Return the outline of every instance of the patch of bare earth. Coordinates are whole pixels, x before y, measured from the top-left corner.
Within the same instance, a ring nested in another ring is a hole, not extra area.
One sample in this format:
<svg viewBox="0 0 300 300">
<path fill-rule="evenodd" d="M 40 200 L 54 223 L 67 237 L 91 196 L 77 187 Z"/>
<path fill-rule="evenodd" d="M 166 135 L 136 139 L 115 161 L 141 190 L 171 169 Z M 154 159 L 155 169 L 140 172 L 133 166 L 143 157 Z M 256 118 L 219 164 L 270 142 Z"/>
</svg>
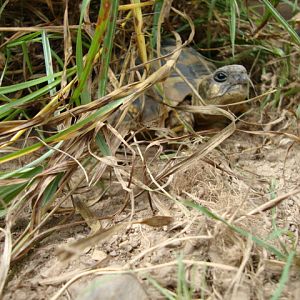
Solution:
<svg viewBox="0 0 300 300">
<path fill-rule="evenodd" d="M 146 280 L 150 277 L 163 287 L 175 292 L 178 281 L 178 272 L 179 256 L 185 266 L 185 280 L 190 283 L 193 289 L 192 298 L 229 299 L 270 299 L 277 287 L 284 265 L 275 255 L 251 239 L 246 238 L 230 229 L 227 225 L 206 215 L 195 209 L 187 208 L 179 200 L 188 200 L 203 206 L 229 223 L 238 227 L 265 241 L 283 253 L 295 247 L 299 252 L 298 236 L 300 220 L 300 194 L 293 194 L 294 190 L 299 189 L 300 177 L 300 145 L 287 135 L 255 134 L 239 131 L 203 160 L 197 161 L 186 169 L 175 174 L 169 184 L 166 183 L 165 191 L 152 192 L 152 202 L 156 215 L 166 215 L 174 217 L 174 221 L 171 225 L 157 228 L 139 224 L 127 225 L 93 247 L 89 247 L 69 261 L 61 262 L 56 254 L 58 248 L 64 248 L 70 243 L 85 237 L 90 233 L 86 225 L 77 223 L 81 220 L 78 215 L 71 216 L 70 223 L 75 224 L 55 232 L 41 242 L 21 261 L 16 262 L 10 275 L 4 299 L 50 299 L 70 280 L 77 278 L 63 290 L 57 299 L 75 299 L 82 287 L 87 285 L 95 275 L 117 273 L 131 269 L 145 289 L 150 299 L 164 299 L 163 295 Z M 111 187 L 100 202 L 93 206 L 94 213 L 100 217 L 112 214 L 120 209 L 124 203 L 125 193 L 114 178 L 110 179 L 109 173 L 107 177 L 111 182 Z M 299 271 L 293 267 L 280 299 L 300 299 L 300 284 Z M 150 208 L 147 192 L 136 198 L 133 218 L 137 220 L 151 217 L 153 213 Z M 128 221 L 132 210 L 128 207 L 113 218 L 100 221 L 104 229 L 123 220 Z M 76 197 L 89 202 L 99 194 L 101 189 L 86 190 Z M 287 195 L 274 206 L 261 207 L 266 203 L 283 195 Z M 150 166 L 157 171 L 165 162 L 157 159 Z M 290 123 L 288 129 L 291 134 L 297 134 L 297 123 Z M 20 229 L 26 225 L 20 221 Z M 239 124 L 240 129 L 246 126 Z M 63 216 L 59 215 L 56 222 Z M 262 126 L 260 130 L 267 129 Z"/>
</svg>

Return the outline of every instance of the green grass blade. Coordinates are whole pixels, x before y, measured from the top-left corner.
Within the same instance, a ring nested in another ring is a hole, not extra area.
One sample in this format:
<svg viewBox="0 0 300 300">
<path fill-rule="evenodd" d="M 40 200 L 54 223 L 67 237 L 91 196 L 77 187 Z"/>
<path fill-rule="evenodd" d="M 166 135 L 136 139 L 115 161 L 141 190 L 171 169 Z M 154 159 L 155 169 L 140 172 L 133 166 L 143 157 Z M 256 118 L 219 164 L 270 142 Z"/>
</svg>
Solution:
<svg viewBox="0 0 300 300">
<path fill-rule="evenodd" d="M 79 130 L 86 125 L 91 124 L 105 116 L 110 112 L 114 110 L 121 105 L 122 105 L 126 98 L 122 98 L 114 101 L 102 107 L 94 113 L 90 115 L 84 119 L 64 130 L 44 140 L 44 143 L 41 142 L 35 144 L 14 152 L 6 155 L 0 158 L 0 164 L 34 152 L 39 149 L 43 147 L 45 143 L 51 143 L 69 139 L 82 134 Z"/>
<path fill-rule="evenodd" d="M 3 118 L 10 110 L 14 108 L 14 109 L 17 108 L 22 105 L 27 104 L 37 99 L 42 100 L 40 97 L 44 95 L 48 92 L 54 87 L 60 84 L 61 82 L 61 78 L 54 80 L 52 83 L 45 86 L 21 98 L 6 104 L 0 106 L 0 118 Z"/>
<path fill-rule="evenodd" d="M 99 98 L 105 95 L 108 77 L 108 72 L 111 56 L 113 45 L 114 36 L 116 27 L 116 20 L 117 20 L 119 0 L 112 0 L 112 8 L 111 8 L 109 21 L 103 44 L 103 49 L 101 57 L 101 65 L 99 77 L 98 94 Z M 105 140 L 104 136 L 99 133 L 96 136 L 96 142 L 102 154 L 106 156 L 111 154 L 110 150 Z"/>
<path fill-rule="evenodd" d="M 230 229 L 243 236 L 247 238 L 251 238 L 256 244 L 264 248 L 270 252 L 276 255 L 278 258 L 283 260 L 286 259 L 286 255 L 282 254 L 279 250 L 266 242 L 254 236 L 250 233 L 236 226 L 229 223 L 225 220 L 211 212 L 210 210 L 203 206 L 199 204 L 197 204 L 193 202 L 187 201 L 183 201 L 182 203 L 188 207 L 190 207 L 196 209 L 212 219 L 214 219 L 223 223 L 227 225 Z"/>
<path fill-rule="evenodd" d="M 53 70 L 53 66 L 52 59 L 51 50 L 49 40 L 45 31 L 43 29 L 42 34 L 42 42 L 44 55 L 44 59 L 46 70 L 46 74 L 48 78 L 49 76 L 48 83 L 49 84 L 50 84 L 55 81 L 54 80 L 53 74 L 54 74 Z M 50 96 L 54 96 L 55 92 L 56 94 L 56 89 L 55 87 L 50 90 Z"/>
<path fill-rule="evenodd" d="M 7 4 L 8 6 L 9 2 L 10 1 L 5 1 L 2 5 L 2 1 L 1 3 L 0 12 L 0 19 L 1 21 L 1 17 L 4 10 Z"/>
<path fill-rule="evenodd" d="M 291 266 L 292 266 L 295 255 L 295 251 L 291 251 L 288 256 L 286 262 L 285 266 L 282 273 L 279 281 L 278 286 L 275 291 L 271 299 L 272 300 L 277 300 L 281 299 L 281 296 L 287 282 L 288 282 L 289 278 L 289 273 Z"/>
<path fill-rule="evenodd" d="M 16 196 L 26 187 L 27 187 L 30 180 L 35 176 L 41 172 L 42 172 L 43 168 L 39 166 L 35 168 L 21 174 L 17 174 L 19 175 L 14 178 L 19 178 L 28 179 L 28 181 L 23 183 L 13 184 L 9 185 L 9 184 L 2 186 L 0 186 L 0 199 L 1 199 L 0 203 L 0 210 L 4 209 L 4 208 L 1 204 L 3 202 L 7 204 Z"/>
<path fill-rule="evenodd" d="M 101 152 L 104 156 L 110 156 L 111 154 L 110 148 L 108 146 L 103 135 L 100 133 L 99 132 L 96 136 L 96 143 Z"/>
<path fill-rule="evenodd" d="M 101 57 L 101 67 L 99 77 L 98 96 L 99 98 L 105 95 L 106 88 L 108 75 L 108 70 L 111 57 L 111 52 L 112 52 L 114 36 L 116 27 L 116 23 L 118 12 L 118 10 L 119 0 L 112 0 L 111 3 L 111 8 L 109 21 L 105 35 L 104 41 L 103 44 L 103 49 Z"/>
<path fill-rule="evenodd" d="M 236 29 L 237 24 L 236 22 L 236 18 L 237 10 L 236 12 L 237 5 L 236 0 L 230 0 L 230 36 L 232 51 L 232 56 L 234 57 L 235 51 L 235 47 Z"/>
<path fill-rule="evenodd" d="M 52 75 L 46 76 L 28 81 L 20 83 L 19 83 L 13 85 L 0 87 L 0 94 L 4 94 L 16 92 L 20 90 L 29 88 L 33 86 L 38 85 L 42 83 L 46 82 L 52 77 L 54 78 L 61 77 L 63 72 L 57 72 Z M 69 76 L 73 75 L 76 71 L 76 68 L 74 67 L 72 68 L 71 68 L 67 71 L 67 75 Z"/>
<path fill-rule="evenodd" d="M 173 296 L 171 292 L 165 288 L 162 287 L 157 281 L 150 277 L 147 277 L 148 282 L 154 286 L 166 299 L 171 300 L 176 300 L 177 298 Z"/>
<path fill-rule="evenodd" d="M 78 85 L 75 90 L 71 98 L 76 104 L 80 103 L 78 99 L 86 87 L 88 78 L 92 70 L 94 60 L 104 36 L 109 20 L 109 18 L 111 7 L 111 1 L 107 0 L 102 0 L 101 3 L 97 21 L 96 26 L 95 32 L 87 55 L 86 62 L 83 69 L 82 73 L 78 79 Z"/>
<path fill-rule="evenodd" d="M 8 211 L 7 209 L 2 209 L 4 210 L 0 210 L 0 219 L 6 216 L 6 215 Z"/>
<path fill-rule="evenodd" d="M 76 43 L 76 54 L 77 74 L 78 78 L 81 78 L 83 71 L 83 52 L 82 31 L 82 25 L 84 17 L 85 12 L 90 2 L 90 0 L 85 0 L 82 2 L 80 14 L 79 27 L 77 32 Z M 81 104 L 85 104 L 89 103 L 91 99 L 88 93 L 87 86 L 88 85 L 85 85 L 81 93 Z M 79 98 L 75 98 L 75 103 L 78 107 L 80 104 Z"/>
<path fill-rule="evenodd" d="M 10 103 L 12 100 L 8 97 L 4 96 L 6 95 L 0 94 L 0 101 L 2 101 Z"/>
<path fill-rule="evenodd" d="M 40 97 L 44 95 L 48 92 L 54 87 L 55 87 L 61 83 L 61 77 L 60 77 L 56 79 L 51 83 L 21 98 L 2 105 L 0 107 L 0 118 L 3 118 L 7 116 L 9 117 L 11 113 L 13 113 L 12 109 L 16 109 L 20 106 L 27 104 L 37 99 L 42 100 Z M 34 81 L 29 81 L 31 82 L 25 82 L 20 84 L 16 84 L 13 88 L 7 87 L 0 88 L 4 93 L 7 93 L 9 89 L 10 90 L 16 90 L 16 86 L 18 86 L 24 88 L 29 87 L 27 86 L 32 86 Z M 67 77 L 69 77 L 76 72 L 74 68 L 71 72 L 67 72 Z M 41 82 L 45 82 L 49 77 L 44 77 L 41 79 L 37 79 Z M 63 72 L 59 72 L 60 75 Z"/>
<path fill-rule="evenodd" d="M 30 42 L 34 42 L 38 41 L 39 42 L 41 41 L 41 37 L 40 36 L 41 32 L 32 32 L 34 33 L 29 33 L 22 36 L 14 40 L 13 40 L 7 44 L 7 48 L 13 48 L 17 46 L 22 46 L 23 43 Z"/>
<path fill-rule="evenodd" d="M 25 42 L 21 44 L 23 54 L 23 58 L 24 58 L 30 74 L 32 75 L 33 73 L 33 71 L 29 56 L 27 42 L 26 44 Z"/>
<path fill-rule="evenodd" d="M 158 35 L 157 31 L 158 27 L 159 15 L 160 17 L 161 10 L 163 6 L 163 0 L 157 0 L 155 4 L 154 11 L 153 23 L 152 28 L 152 32 L 150 42 L 152 50 L 153 49 L 156 47 L 157 35 Z"/>
<path fill-rule="evenodd" d="M 185 276 L 186 276 L 185 271 L 185 266 L 182 260 L 183 259 L 182 255 L 180 255 L 177 260 L 178 262 L 178 269 L 177 274 L 178 272 L 177 279 L 177 297 L 180 299 L 192 299 L 191 290 L 190 290 L 187 282 Z"/>
<path fill-rule="evenodd" d="M 30 171 L 32 169 L 39 165 L 46 159 L 50 157 L 56 150 L 57 149 L 59 149 L 63 142 L 61 141 L 52 148 L 54 149 L 51 149 L 35 160 L 20 168 L 11 172 L 0 175 L 0 179 L 5 179 L 9 178 L 13 176 L 21 176 L 22 173 L 26 173 Z"/>
<path fill-rule="evenodd" d="M 216 1 L 218 0 L 212 0 L 209 5 L 208 12 L 208 26 L 206 34 L 207 36 L 207 48 L 210 48 L 211 46 L 213 33 L 212 35 L 212 26 L 210 24 L 213 17 L 213 13 L 216 5 Z"/>
<path fill-rule="evenodd" d="M 13 120 L 23 112 L 24 112 L 23 110 L 19 109 L 16 109 L 12 110 L 8 113 L 6 118 L 5 118 L 0 121 L 8 121 Z"/>
<path fill-rule="evenodd" d="M 279 13 L 274 7 L 268 0 L 262 0 L 262 1 L 265 5 L 266 8 L 270 13 L 285 29 L 290 35 L 294 42 L 298 44 L 300 47 L 300 38 L 296 31 L 290 26 L 287 22 Z"/>
<path fill-rule="evenodd" d="M 43 194 L 42 207 L 44 207 L 49 203 L 50 203 L 54 196 L 59 186 L 59 183 L 64 174 L 65 173 L 59 173 L 59 174 L 55 176 L 55 177 L 51 182 L 46 188 Z"/>
<path fill-rule="evenodd" d="M 62 70 L 64 67 L 64 63 L 63 61 L 53 49 L 51 49 L 51 54 L 55 59 Z"/>
</svg>

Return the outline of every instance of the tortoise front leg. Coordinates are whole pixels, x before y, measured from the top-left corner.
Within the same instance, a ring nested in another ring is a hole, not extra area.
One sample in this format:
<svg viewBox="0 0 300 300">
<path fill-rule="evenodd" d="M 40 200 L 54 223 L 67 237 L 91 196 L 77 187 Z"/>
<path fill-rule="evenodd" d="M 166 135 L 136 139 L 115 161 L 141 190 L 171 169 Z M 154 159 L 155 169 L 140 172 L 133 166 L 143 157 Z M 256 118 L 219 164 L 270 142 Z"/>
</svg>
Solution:
<svg viewBox="0 0 300 300">
<path fill-rule="evenodd" d="M 170 112 L 168 117 L 166 121 L 166 127 L 172 130 L 172 131 L 178 135 L 182 135 L 184 133 L 189 133 L 194 132 L 193 127 L 194 129 L 195 120 L 194 115 L 193 113 L 181 110 L 176 110 L 176 108 L 173 108 Z M 186 105 L 191 105 L 191 101 L 189 100 L 185 100 L 181 103 L 184 107 Z"/>
</svg>

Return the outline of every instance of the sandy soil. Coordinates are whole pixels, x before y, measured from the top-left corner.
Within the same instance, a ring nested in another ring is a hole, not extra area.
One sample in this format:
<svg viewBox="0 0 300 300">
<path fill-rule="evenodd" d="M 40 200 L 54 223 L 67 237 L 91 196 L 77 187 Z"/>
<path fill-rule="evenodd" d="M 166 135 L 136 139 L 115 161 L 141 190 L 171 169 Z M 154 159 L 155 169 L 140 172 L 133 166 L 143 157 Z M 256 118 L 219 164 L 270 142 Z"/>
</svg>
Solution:
<svg viewBox="0 0 300 300">
<path fill-rule="evenodd" d="M 57 248 L 62 249 L 70 243 L 88 236 L 90 231 L 89 227 L 83 224 L 62 229 L 53 233 L 36 246 L 26 257 L 14 264 L 3 299 L 25 300 L 38 299 L 50 299 L 69 280 L 87 270 L 94 270 L 100 274 L 117 273 L 125 269 L 132 269 L 145 289 L 150 299 L 166 299 L 151 283 L 149 277 L 168 290 L 175 292 L 178 284 L 178 270 L 181 257 L 185 265 L 185 279 L 193 288 L 191 299 L 270 299 L 277 287 L 284 265 L 276 256 L 253 240 L 231 230 L 227 225 L 206 215 L 195 209 L 188 208 L 174 199 L 184 199 L 193 201 L 207 208 L 230 223 L 253 234 L 284 253 L 293 249 L 299 252 L 298 236 L 300 221 L 300 193 L 285 197 L 277 206 L 252 214 L 254 209 L 277 197 L 290 193 L 299 187 L 300 177 L 300 145 L 287 136 L 281 135 L 253 134 L 242 132 L 237 132 L 203 160 L 198 161 L 186 169 L 174 175 L 165 193 L 161 192 L 151 193 L 155 215 L 165 215 L 173 217 L 173 224 L 156 228 L 140 224 L 127 225 L 113 233 L 106 239 L 100 241 L 93 247 L 87 247 L 82 253 L 62 263 L 57 254 Z M 110 215 L 121 208 L 126 194 L 117 181 L 113 181 L 111 189 L 92 207 L 93 211 L 98 217 Z M 300 299 L 300 276 L 293 266 L 289 273 L 289 280 L 286 284 L 280 299 Z M 151 217 L 153 213 L 146 192 L 135 199 L 134 221 Z M 72 283 L 57 299 L 75 299 L 81 287 L 92 279 L 94 275 L 84 276 Z M 128 221 L 132 210 L 128 207 L 112 219 L 100 221 L 104 229 L 123 220 Z M 297 124 L 293 121 L 287 125 L 286 121 L 269 128 L 261 126 L 260 130 L 284 130 L 297 135 Z M 102 189 L 96 188 L 76 196 L 82 200 L 91 202 Z M 152 162 L 152 167 L 157 170 L 165 163 L 158 159 Z M 62 216 L 57 214 L 48 226 L 50 228 L 58 223 Z M 79 215 L 74 215 L 69 219 L 69 223 L 81 220 Z M 23 218 L 16 229 L 22 230 L 27 222 Z M 250 128 L 240 123 L 239 128 Z"/>
</svg>

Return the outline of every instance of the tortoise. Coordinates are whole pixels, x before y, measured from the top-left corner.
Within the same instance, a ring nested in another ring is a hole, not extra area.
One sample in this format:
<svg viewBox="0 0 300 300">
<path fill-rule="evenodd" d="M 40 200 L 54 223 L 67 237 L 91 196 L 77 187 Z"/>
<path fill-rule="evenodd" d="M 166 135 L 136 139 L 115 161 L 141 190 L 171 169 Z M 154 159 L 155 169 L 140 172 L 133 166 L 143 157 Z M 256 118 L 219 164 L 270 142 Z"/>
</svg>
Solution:
<svg viewBox="0 0 300 300">
<path fill-rule="evenodd" d="M 148 127 L 159 127 L 166 126 L 170 128 L 174 128 L 183 121 L 193 127 L 197 127 L 197 123 L 200 124 L 203 119 L 203 114 L 194 114 L 181 111 L 180 114 L 170 107 L 176 108 L 176 106 L 189 104 L 199 106 L 205 104 L 221 105 L 226 107 L 226 105 L 240 102 L 246 99 L 248 95 L 249 85 L 249 78 L 246 70 L 244 66 L 235 64 L 216 68 L 214 64 L 208 61 L 199 53 L 191 47 L 185 47 L 182 51 L 176 64 L 175 69 L 163 83 L 163 96 L 153 89 L 147 92 L 144 97 L 141 97 L 136 100 L 129 110 L 129 114 L 135 122 L 135 126 L 141 128 L 141 126 Z M 174 45 L 167 45 L 162 48 L 162 54 L 167 54 L 174 50 Z M 243 106 L 239 105 L 231 105 L 229 109 L 235 113 L 241 111 Z M 196 89 L 201 98 L 196 97 L 191 88 L 185 81 L 183 77 Z"/>
</svg>

